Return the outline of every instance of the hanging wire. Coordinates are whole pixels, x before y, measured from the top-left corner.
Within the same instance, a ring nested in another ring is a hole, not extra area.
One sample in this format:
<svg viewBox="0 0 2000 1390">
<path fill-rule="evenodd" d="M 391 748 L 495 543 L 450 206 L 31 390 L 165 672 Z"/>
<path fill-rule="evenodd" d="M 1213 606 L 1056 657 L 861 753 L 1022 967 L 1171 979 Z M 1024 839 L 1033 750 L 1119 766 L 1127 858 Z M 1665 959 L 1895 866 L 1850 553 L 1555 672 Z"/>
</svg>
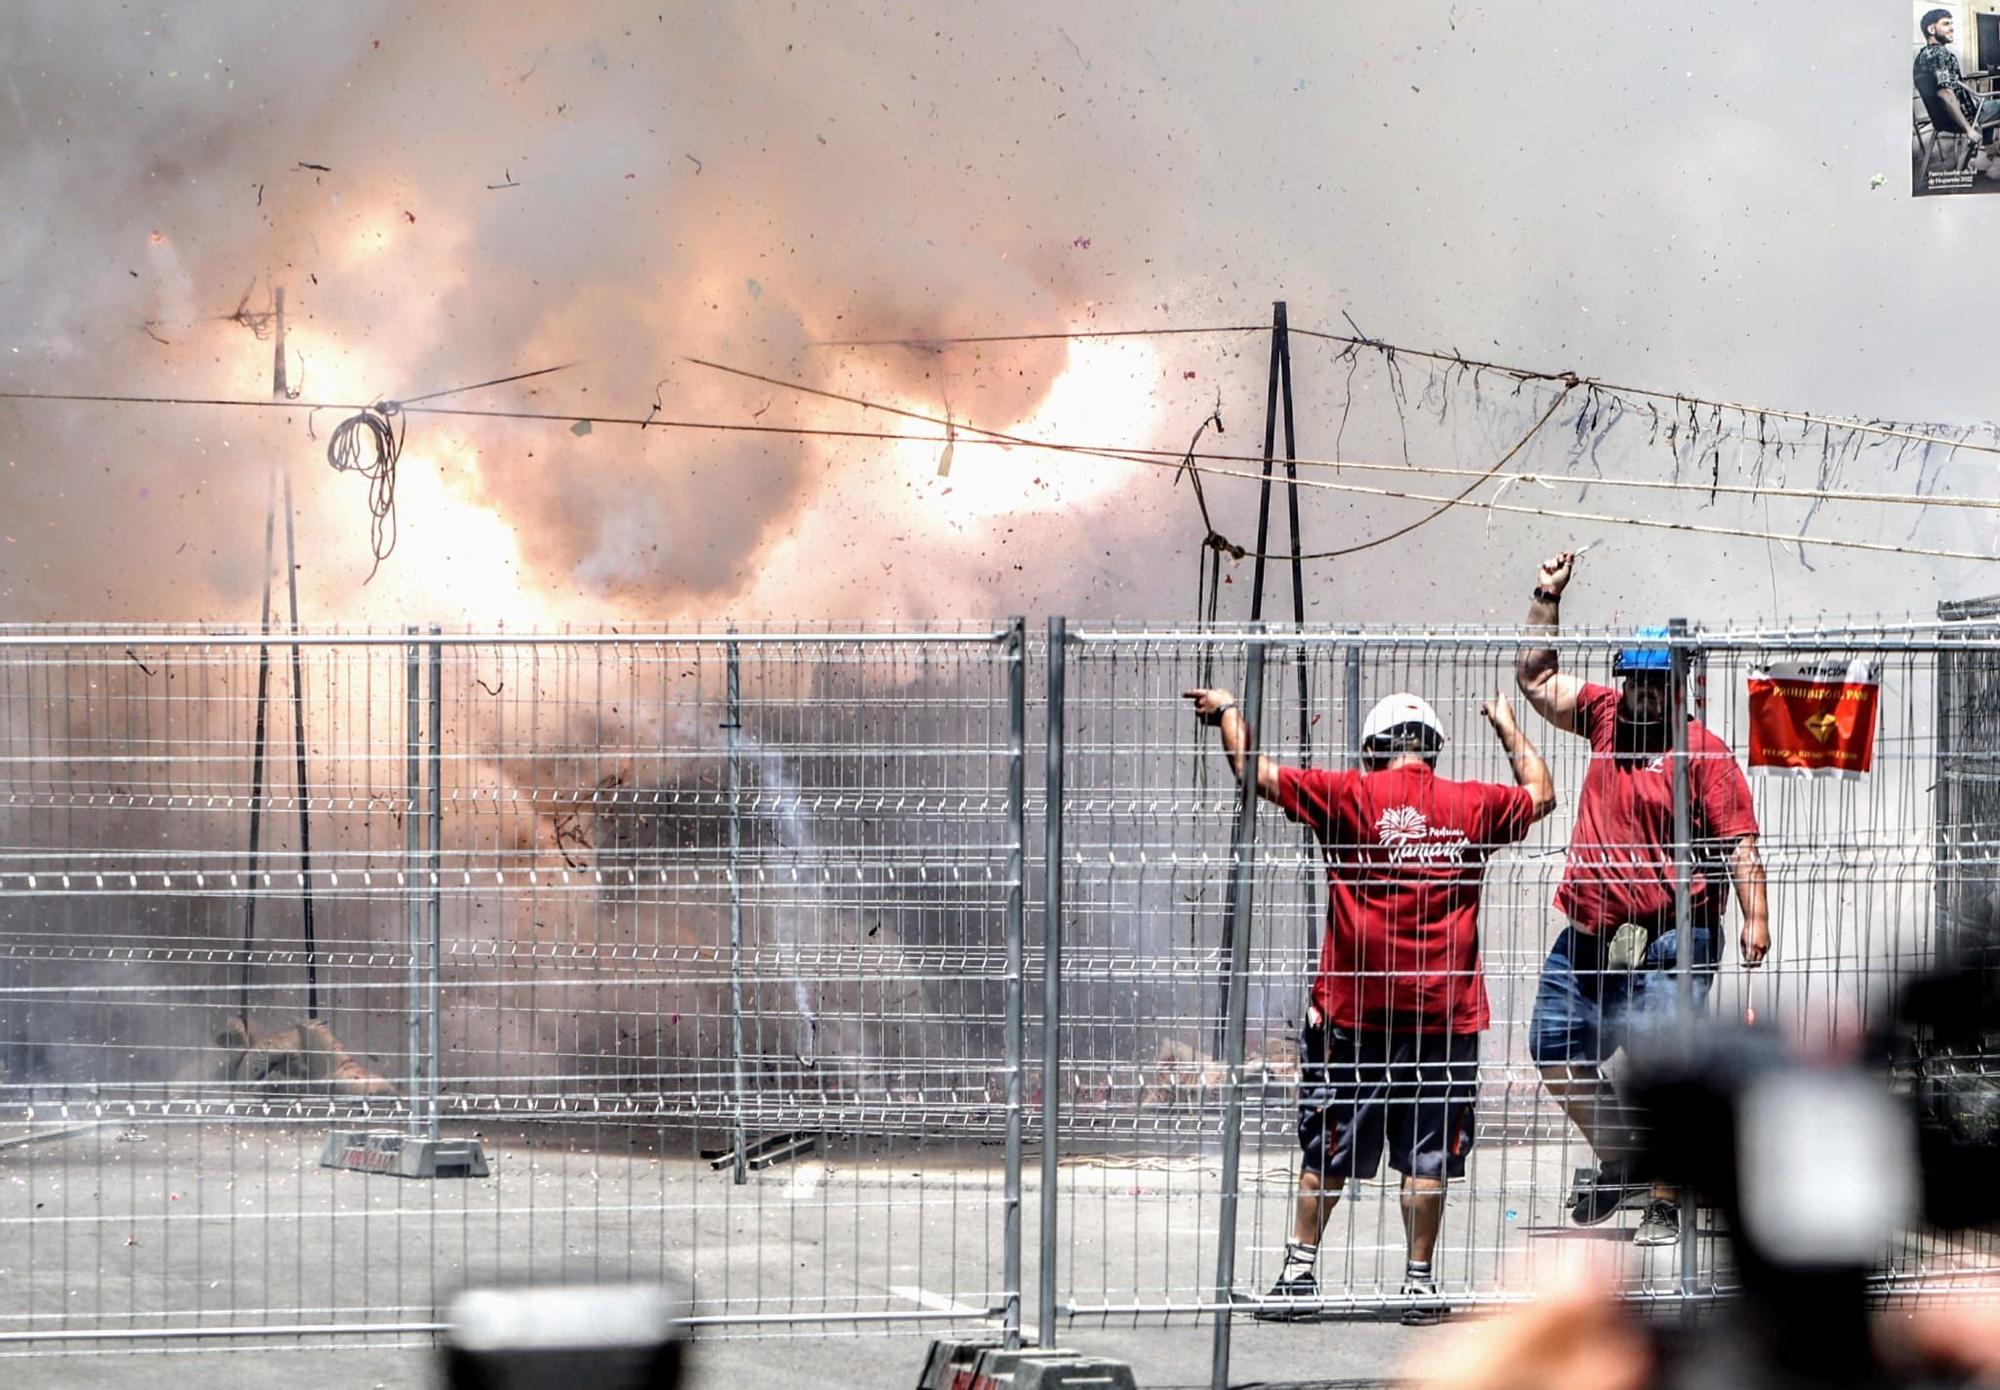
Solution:
<svg viewBox="0 0 2000 1390">
<path fill-rule="evenodd" d="M 419 395 L 405 400 L 380 400 L 342 421 L 329 436 L 326 459 L 336 472 L 357 474 L 367 480 L 372 564 L 364 585 L 370 582 L 395 548 L 398 532 L 395 505 L 397 470 L 407 429 L 406 407 L 463 393 L 543 376 L 575 365 L 564 363 Z"/>
<path fill-rule="evenodd" d="M 1401 394 L 1396 358 L 1425 360 L 1470 372 L 1490 372 L 1520 382 L 1544 381 L 1590 388 L 1605 394 L 1675 402 L 1676 411 L 1695 408 L 1818 425 L 1902 440 L 2000 454 L 2000 445 L 1979 445 L 1936 432 L 1950 427 L 1940 425 L 1914 426 L 1906 422 L 1881 421 L 1784 410 L 1612 382 L 1566 370 L 1556 372 L 1465 357 L 1460 353 L 1411 347 L 1360 334 L 1338 334 L 1292 324 L 1291 334 L 1344 346 L 1348 350 L 1367 348 L 1381 353 L 1392 374 L 1392 393 Z M 1085 330 L 1013 334 L 949 335 L 922 338 L 825 340 L 806 345 L 814 349 L 863 349 L 883 347 L 938 349 L 950 346 L 1259 333 L 1269 332 L 1269 325 L 1226 325 L 1209 327 Z"/>
<path fill-rule="evenodd" d="M 398 402 L 381 401 L 340 422 L 329 435 L 327 461 L 336 472 L 357 474 L 368 481 L 368 505 L 370 516 L 370 540 L 373 563 L 364 584 L 371 582 L 383 562 L 393 552 L 397 537 L 395 506 L 396 475 L 407 421 Z"/>
<path fill-rule="evenodd" d="M 1228 326 L 1161 327 L 1141 329 L 1081 330 L 985 335 L 966 335 L 925 338 L 822 340 L 806 344 L 808 348 L 851 349 L 890 347 L 919 350 L 932 350 L 946 346 L 1139 338 L 1249 334 L 1262 334 L 1270 331 L 1270 324 Z"/>
<path fill-rule="evenodd" d="M 1454 497 L 1301 477 L 1295 486 L 1344 494 L 1413 501 L 1481 509 L 1492 512 L 1749 539 L 1775 539 L 1795 546 L 1812 545 L 1927 558 L 1960 559 L 1994 562 L 2000 554 L 1909 547 L 1886 542 L 1802 535 L 1787 535 L 1650 518 L 1469 500 L 1470 488 Z M 1071 453 L 1263 483 L 1261 474 L 1244 470 L 1204 467 L 1157 450 L 1129 450 L 1055 444 L 958 421 L 956 427 L 982 436 L 994 443 Z M 927 414 L 697 358 L 686 358 L 693 365 L 787 389 L 802 395 L 834 400 L 941 427 L 945 422 Z M 1345 549 L 1301 554 L 1300 560 L 1338 559 Z M 1580 382 L 1558 377 L 1564 387 L 1557 404 Z M 1264 554 L 1263 558 L 1290 560 L 1289 552 Z M 1993 509 L 1996 504 L 1967 501 L 1969 505 Z M 1538 431 L 1546 415 L 1533 427 Z"/>
<path fill-rule="evenodd" d="M 431 414 L 452 418 L 512 420 L 721 433 L 740 433 L 892 443 L 911 442 L 940 445 L 953 441 L 951 435 L 660 417 L 657 405 L 644 416 L 418 405 L 408 399 L 399 403 L 408 415 Z M 1853 490 L 1591 476 L 1583 485 L 1665 493 L 1727 496 L 1989 511 L 2000 507 L 1993 499 Z M 985 429 L 954 418 L 950 430 L 970 430 L 976 437 L 957 436 L 956 444 L 1024 448 L 1128 462 L 1180 464 L 1192 457 L 1193 471 L 1226 477 L 1256 476 L 1201 465 L 1226 463 L 1261 466 L 1261 456 L 1199 450 L 1192 452 L 1124 445 L 1078 443 L 1032 438 Z M 291 408 L 294 403 L 240 398 L 196 398 L 98 394 L 0 391 L 0 400 L 149 405 L 189 405 L 276 409 Z M 1303 458 L 1293 461 L 1302 469 L 1481 478 L 1486 469 L 1420 463 L 1380 463 L 1366 460 Z M 790 389 L 947 428 L 946 420 L 850 395 L 828 392 L 703 361 L 702 365 L 735 372 Z M 1966 452 L 2000 452 L 2000 446 L 1982 445 L 1969 440 L 1936 438 L 1932 442 Z M 356 402 L 296 402 L 298 408 L 354 411 L 368 408 Z M 1569 474 L 1529 473 L 1519 476 L 1527 482 L 1573 484 L 1580 481 Z"/>
<path fill-rule="evenodd" d="M 630 416 L 409 404 L 407 412 L 456 417 L 595 424 L 892 442 L 907 440 L 943 445 L 955 430 L 958 444 L 988 444 L 1142 464 L 1261 482 L 1260 473 L 1204 465 L 1196 460 L 1259 463 L 1246 456 L 1075 444 L 1031 438 L 926 414 L 692 357 L 694 365 L 780 387 L 798 394 L 847 403 L 946 430 L 945 435 L 713 421 L 663 420 L 656 415 Z M 1675 522 L 1663 519 L 1534 507 L 1303 478 L 1296 485 L 1346 494 L 1460 506 L 1510 514 L 1637 527 L 1930 558 L 1994 561 L 1993 554 Z M 1995 509 L 1995 502 L 1971 498 L 1906 498 L 1898 494 L 1850 493 L 1834 490 L 1723 486 L 1722 492 L 1887 504 Z M 0 399 L 105 403 L 287 408 L 293 403 L 233 398 L 198 398 L 100 394 L 0 391 Z M 1566 373 L 1531 373 L 1449 355 L 1403 350 L 1409 356 L 1432 358 L 1468 370 L 1495 370 L 1521 381 L 1546 380 L 1571 390 L 1579 384 L 1609 393 L 1622 389 Z M 1917 434 L 1856 421 L 1831 420 L 1836 426 L 1976 452 L 2000 453 L 2000 445 L 1977 444 L 1969 439 Z M 1676 484 L 1634 479 L 1602 479 L 1591 485 L 1622 485 L 1657 490 L 1711 492 L 1714 482 Z M 1326 460 L 1298 460 L 1301 467 L 1391 470 L 1401 466 Z M 1379 348 L 1377 341 L 1293 329 L 1313 337 Z M 1760 417 L 1829 420 L 1733 404 Z M 340 403 L 299 404 L 303 407 L 374 411 L 377 407 Z M 1402 471 L 1446 475 L 1476 472 L 1414 465 Z M 1302 559 L 1324 560 L 1346 552 L 1332 551 L 1303 555 Z M 423 397 L 428 400 L 475 387 L 461 387 Z"/>
</svg>

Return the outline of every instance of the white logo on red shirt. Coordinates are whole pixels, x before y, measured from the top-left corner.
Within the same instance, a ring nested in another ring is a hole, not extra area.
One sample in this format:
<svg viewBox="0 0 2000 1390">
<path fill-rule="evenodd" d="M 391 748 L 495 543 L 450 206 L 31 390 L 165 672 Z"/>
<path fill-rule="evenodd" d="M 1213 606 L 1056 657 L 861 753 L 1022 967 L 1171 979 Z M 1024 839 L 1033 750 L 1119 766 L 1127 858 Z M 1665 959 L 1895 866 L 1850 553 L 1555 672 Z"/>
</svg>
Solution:
<svg viewBox="0 0 2000 1390">
<path fill-rule="evenodd" d="M 1448 827 L 1433 827 L 1418 808 L 1407 805 L 1385 809 L 1379 816 L 1375 826 L 1380 842 L 1389 849 L 1390 863 L 1445 861 L 1454 864 L 1461 863 L 1469 839 L 1464 831 Z"/>
</svg>

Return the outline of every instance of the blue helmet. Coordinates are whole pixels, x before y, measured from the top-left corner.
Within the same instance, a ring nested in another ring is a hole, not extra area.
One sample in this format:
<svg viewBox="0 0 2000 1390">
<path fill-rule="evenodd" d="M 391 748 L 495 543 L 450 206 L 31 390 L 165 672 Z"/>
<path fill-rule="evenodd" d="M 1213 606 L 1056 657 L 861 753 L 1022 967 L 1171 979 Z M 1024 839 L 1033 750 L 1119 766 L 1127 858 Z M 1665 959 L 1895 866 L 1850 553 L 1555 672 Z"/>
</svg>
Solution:
<svg viewBox="0 0 2000 1390">
<path fill-rule="evenodd" d="M 1613 672 L 1617 677 L 1637 672 L 1668 672 L 1673 668 L 1670 649 L 1663 645 L 1635 645 L 1618 651 L 1614 658 Z M 1636 634 L 1641 639 L 1665 640 L 1670 634 L 1666 626 L 1647 626 L 1639 629 Z"/>
</svg>

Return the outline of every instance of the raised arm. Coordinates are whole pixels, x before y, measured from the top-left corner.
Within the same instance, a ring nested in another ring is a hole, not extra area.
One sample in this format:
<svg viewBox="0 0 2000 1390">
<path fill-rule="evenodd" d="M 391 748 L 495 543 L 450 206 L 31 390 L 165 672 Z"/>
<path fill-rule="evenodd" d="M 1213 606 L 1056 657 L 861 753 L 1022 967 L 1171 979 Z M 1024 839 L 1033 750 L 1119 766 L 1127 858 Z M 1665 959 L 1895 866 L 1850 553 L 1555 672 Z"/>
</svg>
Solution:
<svg viewBox="0 0 2000 1390">
<path fill-rule="evenodd" d="M 1518 688 L 1534 709 L 1555 727 L 1566 732 L 1577 732 L 1577 704 L 1583 681 L 1559 671 L 1558 654 L 1552 647 L 1525 648 L 1517 655 L 1516 676 Z M 1560 598 L 1574 571 L 1575 554 L 1565 551 L 1541 564 L 1527 619 L 1527 626 L 1554 632 L 1560 628 Z"/>
<path fill-rule="evenodd" d="M 1533 806 L 1533 819 L 1539 821 L 1554 809 L 1556 802 L 1554 785 L 1546 763 L 1528 737 L 1516 724 L 1511 705 L 1503 694 L 1496 694 L 1495 698 L 1482 706 L 1482 713 L 1490 723 L 1509 758 L 1517 784 L 1529 792 Z"/>
<path fill-rule="evenodd" d="M 1191 689 L 1184 692 L 1184 697 L 1193 701 L 1197 718 L 1204 724 L 1218 729 L 1234 775 L 1240 784 L 1244 775 L 1244 765 L 1247 760 L 1249 735 L 1248 725 L 1231 692 L 1225 689 Z M 1257 792 L 1266 799 L 1276 803 L 1279 793 L 1279 764 L 1259 753 L 1256 777 Z"/>
</svg>

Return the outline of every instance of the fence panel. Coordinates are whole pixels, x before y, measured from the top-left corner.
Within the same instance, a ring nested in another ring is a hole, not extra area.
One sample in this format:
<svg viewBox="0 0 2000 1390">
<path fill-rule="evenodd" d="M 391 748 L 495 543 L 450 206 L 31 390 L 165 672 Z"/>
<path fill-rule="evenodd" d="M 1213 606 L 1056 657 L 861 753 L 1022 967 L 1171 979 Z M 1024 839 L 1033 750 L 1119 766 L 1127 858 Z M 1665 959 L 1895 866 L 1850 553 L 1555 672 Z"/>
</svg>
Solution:
<svg viewBox="0 0 2000 1390">
<path fill-rule="evenodd" d="M 454 1288 L 491 1281 L 667 1278 L 692 1295 L 694 1322 L 733 1334 L 1018 1320 L 1018 1173 L 1003 1161 L 1021 1114 L 1006 1021 L 1021 999 L 1019 629 L 925 634 L 311 638 L 299 645 L 310 861 L 300 837 L 289 648 L 241 638 L 98 637 L 0 646 L 0 1231 L 0 1347 L 65 1349 L 222 1336 L 388 1339 L 427 1335 Z M 423 1180 L 320 1166 L 330 1130 L 480 1140 L 488 1174 Z M 259 668 L 269 696 L 257 796 Z"/>
<path fill-rule="evenodd" d="M 1222 1030 L 1229 984 L 1224 916 L 1234 785 L 1213 731 L 1197 727 L 1183 691 L 1209 685 L 1241 690 L 1246 633 L 1072 632 L 1067 651 L 1062 875 L 1062 1147 L 1058 1303 L 1074 1319 L 1213 1315 L 1228 1075 Z M 1506 783 L 1513 778 L 1479 706 L 1504 691 L 1548 762 L 1560 797 L 1555 813 L 1487 864 L 1480 925 L 1492 1023 L 1480 1040 L 1476 1146 L 1450 1190 L 1434 1267 L 1442 1292 L 1455 1308 L 1525 1297 L 1560 1248 L 1581 1241 L 1608 1259 L 1605 1277 L 1633 1296 L 1673 1299 L 1732 1287 L 1726 1244 L 1705 1210 L 1681 1246 L 1633 1246 L 1634 1209 L 1596 1228 L 1573 1225 L 1566 1208 L 1578 1171 L 1594 1165 L 1593 1153 L 1550 1098 L 1528 1050 L 1528 1026 L 1544 958 L 1564 921 L 1553 907 L 1589 754 L 1585 740 L 1549 727 L 1514 694 L 1518 636 L 1491 631 L 1333 633 L 1268 641 L 1263 686 L 1263 746 L 1280 760 L 1343 768 L 1356 762 L 1360 716 L 1381 695 L 1412 690 L 1436 706 L 1448 731 L 1439 775 Z M 1968 881 L 1991 879 L 1991 826 L 1940 826 L 1932 791 L 1942 778 L 1937 654 L 1949 639 L 1936 634 L 1710 638 L 1696 659 L 1696 711 L 1743 758 L 1749 674 L 1776 659 L 1845 661 L 1873 651 L 1883 671 L 1874 771 L 1857 782 L 1753 775 L 1776 947 L 1760 971 L 1741 968 L 1732 905 L 1707 1016 L 1778 1028 L 1814 1045 L 1850 1042 L 1935 951 L 1937 910 Z M 1300 1152 L 1295 1131 L 1300 1031 L 1325 908 L 1325 868 L 1307 835 L 1267 804 L 1258 825 L 1248 1006 L 1240 1201 L 1231 1306 L 1245 1312 L 1276 1280 L 1292 1215 Z M 1330 1219 L 1318 1258 L 1321 1306 L 1328 1314 L 1398 1312 L 1406 1242 L 1393 1172 L 1351 1184 Z M 2000 1270 L 1992 1238 L 1910 1231 L 1895 1251 L 1892 1287 L 1944 1287 L 1962 1273 Z M 1568 632 L 1559 643 L 1563 671 L 1612 685 L 1612 655 L 1630 636 Z M 1958 847 L 1944 863 L 1935 848 L 1946 831 Z M 1696 873 L 1725 872 L 1696 854 Z"/>
</svg>

